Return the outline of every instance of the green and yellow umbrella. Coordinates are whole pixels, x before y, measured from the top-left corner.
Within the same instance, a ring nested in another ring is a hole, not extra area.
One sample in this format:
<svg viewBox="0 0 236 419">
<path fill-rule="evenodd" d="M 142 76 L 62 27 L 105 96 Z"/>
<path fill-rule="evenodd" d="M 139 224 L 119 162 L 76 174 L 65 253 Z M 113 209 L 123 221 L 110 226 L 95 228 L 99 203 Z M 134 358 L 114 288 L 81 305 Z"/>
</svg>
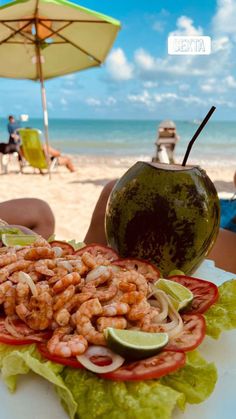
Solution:
<svg viewBox="0 0 236 419">
<path fill-rule="evenodd" d="M 0 77 L 23 79 L 40 80 L 41 88 L 46 143 L 48 147 L 48 118 L 44 80 L 83 70 L 91 67 L 100 66 L 104 61 L 115 40 L 120 26 L 120 22 L 112 18 L 64 0 L 17 0 L 0 7 Z"/>
</svg>

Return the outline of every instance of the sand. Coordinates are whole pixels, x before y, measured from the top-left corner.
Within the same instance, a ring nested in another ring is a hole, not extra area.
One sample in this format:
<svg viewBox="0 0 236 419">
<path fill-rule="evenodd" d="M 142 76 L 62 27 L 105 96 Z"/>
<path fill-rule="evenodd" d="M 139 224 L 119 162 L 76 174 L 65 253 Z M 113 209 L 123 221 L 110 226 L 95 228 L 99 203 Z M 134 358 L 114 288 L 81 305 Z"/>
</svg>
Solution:
<svg viewBox="0 0 236 419">
<path fill-rule="evenodd" d="M 73 160 L 77 168 L 76 173 L 71 173 L 64 167 L 58 167 L 52 174 L 52 178 L 50 181 L 47 175 L 41 175 L 33 172 L 33 168 L 25 167 L 25 174 L 17 173 L 17 166 L 14 158 L 9 162 L 7 174 L 1 173 L 1 201 L 3 201 L 15 198 L 30 197 L 41 198 L 48 202 L 54 212 L 56 220 L 56 239 L 74 239 L 82 241 L 88 228 L 93 209 L 103 187 L 110 180 L 119 177 L 131 166 L 137 161 L 137 157 L 117 158 L 108 157 L 104 158 L 100 157 L 73 156 Z M 215 185 L 220 196 L 231 197 L 235 190 L 233 183 L 233 175 L 236 168 L 231 165 L 221 166 L 219 162 L 208 162 L 210 163 L 200 165 L 205 169 Z M 145 160 L 149 160 L 148 156 Z"/>
</svg>

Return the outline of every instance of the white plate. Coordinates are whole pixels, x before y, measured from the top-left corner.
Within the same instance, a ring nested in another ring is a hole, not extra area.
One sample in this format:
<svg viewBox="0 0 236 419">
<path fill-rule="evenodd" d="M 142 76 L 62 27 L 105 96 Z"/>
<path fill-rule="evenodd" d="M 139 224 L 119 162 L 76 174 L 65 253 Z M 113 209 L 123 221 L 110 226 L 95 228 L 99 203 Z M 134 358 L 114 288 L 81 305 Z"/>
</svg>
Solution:
<svg viewBox="0 0 236 419">
<path fill-rule="evenodd" d="M 235 350 L 236 346 L 236 331 L 231 331 L 223 334 L 221 338 L 216 341 L 209 338 L 206 338 L 200 348 L 202 355 L 209 361 L 215 362 L 218 372 L 218 380 L 214 392 L 204 403 L 197 405 L 188 405 L 184 413 L 176 410 L 172 419 L 235 419 L 236 415 L 236 354 Z M 20 377 L 16 391 L 13 395 L 9 393 L 2 381 L 0 379 L 0 419 L 68 419 L 67 415 L 62 408 L 52 385 L 46 381 L 32 373 L 25 376 Z M 236 275 L 215 268 L 212 261 L 205 261 L 194 275 L 195 277 L 207 279 L 219 285 L 226 280 L 236 277 Z"/>
</svg>

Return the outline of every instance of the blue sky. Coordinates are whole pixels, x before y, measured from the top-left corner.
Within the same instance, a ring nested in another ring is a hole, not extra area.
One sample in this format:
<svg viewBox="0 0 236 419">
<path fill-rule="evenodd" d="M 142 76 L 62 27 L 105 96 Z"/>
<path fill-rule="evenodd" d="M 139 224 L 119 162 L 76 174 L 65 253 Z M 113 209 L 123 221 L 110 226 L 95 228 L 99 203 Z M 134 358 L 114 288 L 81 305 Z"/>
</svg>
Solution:
<svg viewBox="0 0 236 419">
<path fill-rule="evenodd" d="M 235 120 L 236 106 L 236 0 L 125 0 L 81 0 L 78 4 L 115 17 L 121 21 L 122 28 L 104 65 L 100 68 L 96 68 L 59 78 L 46 82 L 49 116 L 61 118 L 158 119 L 169 118 L 186 120 L 191 119 L 201 119 L 213 104 L 218 108 L 213 118 L 220 120 Z M 0 79 L 0 114 L 3 118 L 10 113 L 17 115 L 26 113 L 33 117 L 42 117 L 39 86 L 36 82 L 18 80 Z M 167 38 L 170 33 L 178 35 L 210 35 L 213 43 L 212 55 L 207 56 L 170 56 L 167 52 Z M 0 0 L 0 4 L 7 3 Z"/>
</svg>

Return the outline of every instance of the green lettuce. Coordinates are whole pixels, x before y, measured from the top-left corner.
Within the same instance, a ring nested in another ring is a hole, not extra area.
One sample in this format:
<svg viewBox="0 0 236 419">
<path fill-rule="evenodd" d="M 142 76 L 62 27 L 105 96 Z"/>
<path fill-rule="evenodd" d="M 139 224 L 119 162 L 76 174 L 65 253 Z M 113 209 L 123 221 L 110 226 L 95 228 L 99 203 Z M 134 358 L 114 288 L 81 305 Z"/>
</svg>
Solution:
<svg viewBox="0 0 236 419">
<path fill-rule="evenodd" d="M 185 367 L 181 369 L 174 373 L 168 375 L 162 378 L 161 381 L 163 384 L 167 385 L 176 390 L 184 394 L 188 403 L 195 404 L 203 402 L 207 398 L 208 398 L 213 391 L 217 380 L 217 371 L 215 366 L 213 363 L 209 363 L 204 360 L 197 351 L 187 353 L 187 361 Z"/>
<path fill-rule="evenodd" d="M 71 391 L 78 405 L 77 416 L 81 419 L 117 419 L 121 417 L 125 419 L 137 418 L 170 419 L 172 414 L 173 409 L 177 406 L 184 411 L 185 402 L 194 403 L 199 403 L 205 400 L 213 391 L 217 378 L 217 374 L 215 366 L 211 363 L 208 363 L 196 352 L 188 354 L 186 365 L 175 373 L 170 374 L 160 380 L 153 380 L 137 382 L 115 382 L 102 379 L 87 371 L 83 370 L 79 370 L 75 371 L 70 368 L 66 368 L 62 373 L 65 384 Z M 57 391 L 60 397 L 61 390 L 59 387 Z"/>
<path fill-rule="evenodd" d="M 162 384 L 158 381 L 126 382 L 116 382 L 102 379 L 91 373 L 85 370 L 74 370 L 70 368 L 66 368 L 62 374 L 65 384 L 71 391 L 78 405 L 77 412 L 77 416 L 81 419 L 104 419 L 109 417 L 109 419 L 130 418 L 169 419 L 173 410 L 177 404 L 180 408 L 184 409 L 185 400 L 184 395 Z M 57 391 L 60 397 L 62 392 L 59 387 Z"/>
<path fill-rule="evenodd" d="M 15 392 L 17 381 L 17 376 L 23 374 L 27 374 L 30 370 L 44 378 L 56 386 L 56 388 L 60 388 L 60 396 L 64 405 L 66 405 L 66 409 L 69 413 L 70 417 L 74 417 L 77 409 L 77 405 L 69 388 L 65 384 L 60 374 L 63 370 L 63 366 L 50 361 L 45 361 L 38 352 L 35 345 L 17 346 L 13 346 L 2 344 L 0 344 L 0 365 L 2 376 L 2 378 L 11 392 Z"/>
<path fill-rule="evenodd" d="M 210 308 L 204 315 L 206 322 L 207 329 L 206 334 L 216 339 L 220 336 L 221 332 L 229 330 L 236 328 L 236 279 L 231 280 L 223 283 L 219 288 L 219 298 L 217 302 L 212 306 Z"/>
</svg>

